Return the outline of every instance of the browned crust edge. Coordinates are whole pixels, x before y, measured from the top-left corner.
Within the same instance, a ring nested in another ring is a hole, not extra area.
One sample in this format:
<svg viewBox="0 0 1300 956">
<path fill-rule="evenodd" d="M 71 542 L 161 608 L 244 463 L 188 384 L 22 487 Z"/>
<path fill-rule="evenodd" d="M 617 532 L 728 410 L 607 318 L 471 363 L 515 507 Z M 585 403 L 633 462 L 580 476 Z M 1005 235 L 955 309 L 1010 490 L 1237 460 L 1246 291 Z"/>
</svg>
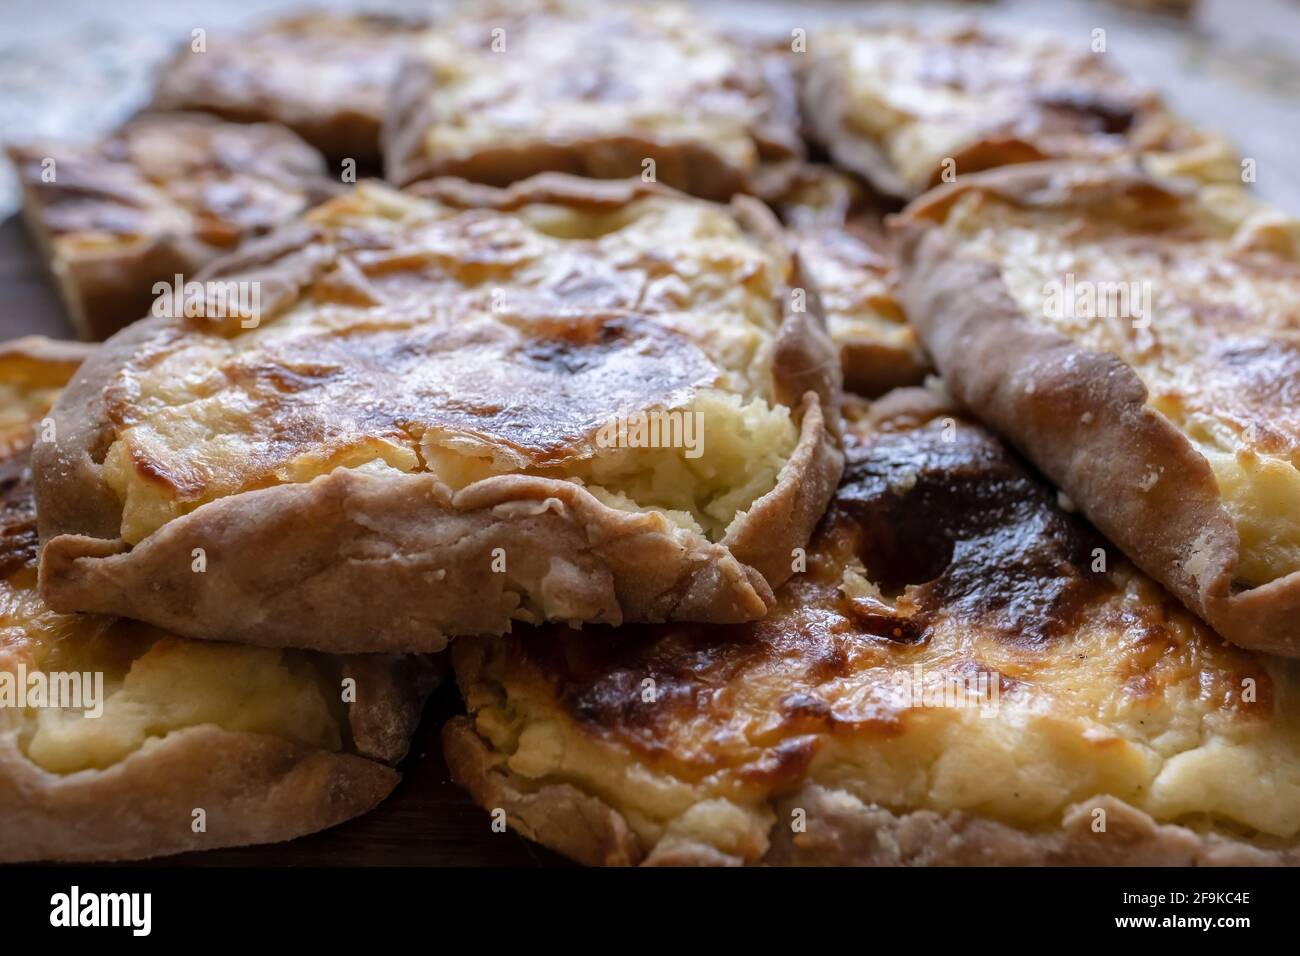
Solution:
<svg viewBox="0 0 1300 956">
<path fill-rule="evenodd" d="M 470 718 L 460 716 L 452 718 L 443 728 L 443 752 L 453 780 L 468 791 L 475 801 L 490 813 L 504 809 L 509 825 L 526 837 L 586 865 L 626 866 L 641 863 L 645 855 L 639 841 L 620 813 L 603 801 L 569 784 L 552 784 L 535 790 L 517 776 L 500 769 L 490 749 L 473 730 Z"/>
<path fill-rule="evenodd" d="M 356 702 L 347 705 L 346 734 L 355 753 L 323 751 L 262 734 L 229 731 L 212 725 L 189 727 L 150 741 L 111 767 L 62 775 L 45 771 L 22 754 L 16 729 L 0 725 L 0 863 L 42 860 L 76 861 L 137 859 L 205 849 L 277 842 L 325 829 L 372 810 L 392 791 L 401 777 L 392 767 L 405 756 L 425 699 L 446 672 L 443 658 L 362 655 L 341 658 L 337 674 L 356 681 Z M 200 808 L 206 812 L 206 831 L 193 831 L 193 811 Z"/>
<path fill-rule="evenodd" d="M 1235 644 L 1254 650 L 1300 657 L 1300 572 L 1234 594 L 1233 578 L 1239 557 L 1239 537 L 1222 501 L 1210 465 L 1181 432 L 1147 404 L 1147 390 L 1133 370 L 1113 354 L 1088 351 L 1058 333 L 1042 330 L 1020 312 L 996 267 L 959 254 L 936 223 L 946 206 L 967 190 L 988 190 L 1029 205 L 1067 202 L 1073 188 L 1121 190 L 1154 201 L 1169 200 L 1182 188 L 1130 171 L 1104 171 L 1066 162 L 994 170 L 936 190 L 910 209 L 898 223 L 903 299 L 910 317 L 954 396 L 1029 457 L 1136 565 L 1170 589 L 1182 602 Z M 1159 476 L 1147 491 L 1140 490 L 1145 477 Z"/>
<path fill-rule="evenodd" d="M 1031 831 L 968 813 L 921 810 L 899 813 L 863 802 L 846 791 L 810 784 L 770 803 L 776 822 L 769 833 L 770 846 L 761 859 L 746 861 L 705 844 L 674 840 L 646 847 L 617 810 L 607 802 L 569 784 L 537 784 L 513 773 L 474 730 L 470 717 L 456 717 L 443 728 L 444 752 L 453 777 L 486 811 L 503 810 L 510 825 L 530 839 L 586 865 L 739 865 L 747 863 L 783 866 L 1211 866 L 1296 865 L 1300 860 L 1295 849 L 1262 847 L 1231 836 L 1201 833 L 1179 825 L 1157 823 L 1147 814 L 1114 797 L 1102 795 L 1068 806 L 1057 828 Z M 803 833 L 792 832 L 795 810 L 802 810 Z M 1099 820 L 1104 820 L 1104 833 L 1092 830 Z"/>
<path fill-rule="evenodd" d="M 121 505 L 99 474 L 111 434 L 103 390 L 138 344 L 175 322 L 167 318 L 149 318 L 115 336 L 84 365 L 53 408 L 56 441 L 38 443 L 33 458 L 42 549 L 40 571 L 42 597 L 56 610 L 96 611 L 144 620 L 188 637 L 329 651 L 427 652 L 441 650 L 448 635 L 505 632 L 518 600 L 507 579 L 535 581 L 558 619 L 620 624 L 625 620 L 738 622 L 762 617 L 773 603 L 772 589 L 790 575 L 792 550 L 805 544 L 839 481 L 839 366 L 819 313 L 791 311 L 791 296 L 779 289 L 784 319 L 772 357 L 776 399 L 789 405 L 800 429 L 799 442 L 773 488 L 716 544 L 650 513 L 629 513 L 605 506 L 584 489 L 566 481 L 511 475 L 489 478 L 453 493 L 430 474 L 375 477 L 341 469 L 304 484 L 276 486 L 216 500 L 170 522 L 129 551 L 119 538 Z M 641 195 L 646 184 L 590 184 L 550 175 L 486 196 L 482 187 L 449 186 L 467 202 L 511 203 L 566 194 L 602 204 Z M 734 213 L 762 242 L 781 242 L 781 231 L 770 212 L 741 196 Z M 256 267 L 283 251 L 283 239 L 302 230 L 284 230 L 211 270 Z M 204 548 L 208 569 L 200 575 L 190 570 L 194 548 Z M 510 575 L 492 572 L 494 550 L 504 548 Z M 272 272 L 266 285 L 295 284 L 299 278 Z"/>
<path fill-rule="evenodd" d="M 622 179 L 641 170 L 644 159 L 653 159 L 657 181 L 701 198 L 722 202 L 742 192 L 766 197 L 781 192 L 804 153 L 792 104 L 797 101 L 794 74 L 782 57 L 754 46 L 751 52 L 762 61 L 763 81 L 773 105 L 752 133 L 761 159 L 754 171 L 740 169 L 705 142 L 666 142 L 638 135 L 602 136 L 563 142 L 549 142 L 543 139 L 479 149 L 466 156 L 439 159 L 427 155 L 422 144 L 436 118 L 427 94 L 435 81 L 433 64 L 415 55 L 404 60 L 390 94 L 390 102 L 381 137 L 385 178 L 401 187 L 440 177 L 455 177 L 500 188 L 549 172 L 601 180 Z"/>
<path fill-rule="evenodd" d="M 394 769 L 358 756 L 311 750 L 268 736 L 228 732 L 210 725 L 183 730 L 148 745 L 108 769 L 83 771 L 66 777 L 47 773 L 22 756 L 13 730 L 0 734 L 0 848 L 0 861 L 60 860 L 71 861 L 135 859 L 217 847 L 276 842 L 330 827 L 372 809 L 393 789 L 399 778 Z M 194 809 L 206 811 L 206 832 L 193 832 Z"/>
</svg>

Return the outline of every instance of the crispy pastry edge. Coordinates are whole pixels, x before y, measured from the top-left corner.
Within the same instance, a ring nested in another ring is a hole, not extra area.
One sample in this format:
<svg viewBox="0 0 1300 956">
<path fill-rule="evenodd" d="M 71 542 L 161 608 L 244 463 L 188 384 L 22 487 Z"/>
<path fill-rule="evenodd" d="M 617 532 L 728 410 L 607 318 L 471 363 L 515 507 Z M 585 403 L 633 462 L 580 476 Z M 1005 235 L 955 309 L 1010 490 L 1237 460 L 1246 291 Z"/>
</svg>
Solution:
<svg viewBox="0 0 1300 956">
<path fill-rule="evenodd" d="M 1138 866 L 1207 866 L 1298 865 L 1297 850 L 1263 847 L 1231 836 L 1200 833 L 1179 825 L 1157 823 L 1148 814 L 1114 797 L 1101 795 L 1066 807 L 1058 828 L 1031 831 L 961 811 L 918 810 L 898 813 L 877 805 L 866 804 L 848 792 L 811 783 L 769 803 L 777 821 L 769 832 L 770 845 L 761 859 L 748 861 L 707 844 L 677 839 L 646 847 L 614 806 L 570 784 L 535 784 L 503 767 L 504 760 L 475 731 L 470 717 L 455 717 L 443 729 L 444 752 L 454 781 L 468 790 L 476 802 L 486 810 L 504 809 L 509 825 L 528 838 L 586 865 L 714 866 L 752 863 L 783 866 Z M 784 824 L 797 808 L 804 811 L 806 826 L 800 835 Z M 1105 832 L 1092 831 L 1097 809 L 1105 810 Z"/>
<path fill-rule="evenodd" d="M 393 766 L 405 756 L 425 699 L 446 671 L 443 658 L 360 655 L 340 658 L 340 674 L 357 680 L 358 701 L 348 706 L 347 723 L 354 753 L 318 750 L 264 734 L 231 731 L 211 725 L 188 727 L 151 741 L 110 767 L 60 775 L 43 770 L 21 753 L 17 728 L 0 731 L 0 863 L 35 861 L 102 861 L 140 859 L 206 849 L 281 842 L 329 828 L 370 811 L 390 794 L 401 778 Z M 206 812 L 206 831 L 194 833 L 192 811 L 200 807 Z"/>
<path fill-rule="evenodd" d="M 149 742 L 112 766 L 64 775 L 45 771 L 21 753 L 16 726 L 0 731 L 0 862 L 126 860 L 169 855 L 188 851 L 280 842 L 326 829 L 374 809 L 401 780 L 394 766 L 405 757 L 425 700 L 446 672 L 444 658 L 358 655 L 339 658 L 339 676 L 356 680 L 357 701 L 347 706 L 347 732 L 353 752 L 328 752 L 263 734 L 233 731 L 210 725 L 190 726 Z M 206 811 L 207 830 L 196 833 L 191 827 L 195 808 Z"/>
<path fill-rule="evenodd" d="M 136 752 L 111 767 L 61 776 L 43 771 L 20 754 L 15 729 L 0 735 L 0 778 L 7 784 L 0 792 L 0 862 L 47 860 L 78 861 L 135 859 L 201 849 L 282 841 L 329 827 L 374 808 L 395 786 L 399 778 L 394 769 L 359 756 L 308 749 L 270 736 L 230 732 L 208 725 L 181 730 Z M 207 812 L 207 832 L 192 832 L 192 811 L 199 807 Z"/>
</svg>

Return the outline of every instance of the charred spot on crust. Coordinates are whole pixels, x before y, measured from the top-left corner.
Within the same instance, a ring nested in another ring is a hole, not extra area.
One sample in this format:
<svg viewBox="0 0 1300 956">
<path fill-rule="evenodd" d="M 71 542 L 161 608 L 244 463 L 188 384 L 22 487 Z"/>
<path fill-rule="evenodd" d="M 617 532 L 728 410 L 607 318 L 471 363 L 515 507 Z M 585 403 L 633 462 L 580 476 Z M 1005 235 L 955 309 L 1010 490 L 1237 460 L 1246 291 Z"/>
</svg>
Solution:
<svg viewBox="0 0 1300 956">
<path fill-rule="evenodd" d="M 25 447 L 0 458 L 0 578 L 6 578 L 25 567 L 34 565 L 38 547 L 35 498 L 31 471 L 29 465 L 30 447 Z"/>
<path fill-rule="evenodd" d="M 861 632 L 886 640 L 909 644 L 917 643 L 923 640 L 929 623 L 912 615 L 902 615 L 895 610 L 877 602 L 868 602 L 851 599 L 846 602 L 848 615 Z"/>
<path fill-rule="evenodd" d="M 591 372 L 609 359 L 614 352 L 631 347 L 635 340 L 635 327 L 641 324 L 621 317 L 605 317 L 585 315 L 573 321 L 563 322 L 531 320 L 527 330 L 534 335 L 545 332 L 549 333 L 545 338 L 531 337 L 520 350 L 520 357 L 542 372 L 578 375 Z"/>
<path fill-rule="evenodd" d="M 908 602 L 916 609 L 908 622 L 910 639 L 917 639 L 916 629 L 941 613 L 979 621 L 1017 641 L 1038 642 L 1068 631 L 1074 625 L 1077 611 L 1108 586 L 1106 575 L 1090 572 L 1093 551 L 1102 541 L 1089 527 L 1057 508 L 1050 491 L 989 434 L 969 424 L 947 430 L 937 420 L 922 428 L 884 433 L 850 445 L 846 472 L 829 521 L 850 521 L 862 530 L 860 557 L 871 579 L 886 590 L 912 584 Z"/>
</svg>

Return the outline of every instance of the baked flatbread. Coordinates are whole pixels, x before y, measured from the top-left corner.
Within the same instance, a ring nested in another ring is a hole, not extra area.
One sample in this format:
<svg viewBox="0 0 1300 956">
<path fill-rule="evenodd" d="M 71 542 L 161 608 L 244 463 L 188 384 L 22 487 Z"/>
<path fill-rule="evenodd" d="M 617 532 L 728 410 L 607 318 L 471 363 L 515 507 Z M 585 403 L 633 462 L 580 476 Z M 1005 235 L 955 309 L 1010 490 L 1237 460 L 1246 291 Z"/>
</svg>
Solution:
<svg viewBox="0 0 1300 956">
<path fill-rule="evenodd" d="M 129 859 L 207 848 L 284 840 L 331 826 L 371 809 L 393 789 L 399 777 L 391 766 L 404 755 L 424 697 L 436 678 L 439 661 L 377 656 L 333 658 L 317 654 L 184 641 L 143 624 L 99 616 L 56 614 L 36 594 L 36 525 L 28 459 L 32 438 L 47 439 L 49 405 L 82 356 L 73 345 L 26 338 L 0 346 L 0 861 Z"/>
<path fill-rule="evenodd" d="M 588 864 L 1024 865 L 1293 863 L 1300 824 L 1300 717 L 1296 662 L 1248 652 L 1225 643 L 1076 517 L 990 433 L 960 417 L 943 398 L 920 389 L 889 395 L 847 426 L 845 480 L 808 551 L 806 569 L 780 589 L 776 610 L 764 621 L 725 628 L 683 625 L 567 631 L 457 641 L 450 652 L 469 714 L 447 724 L 443 740 L 453 775 L 486 810 L 503 810 L 517 832 Z"/>
<path fill-rule="evenodd" d="M 865 177 L 880 193 L 909 199 L 940 183 L 991 167 L 1049 159 L 1074 159 L 1105 163 L 1142 158 L 1154 173 L 1194 175 L 1210 181 L 1241 181 L 1237 156 L 1221 137 L 1199 131 L 1172 115 L 1157 93 L 1136 84 L 1113 65 L 1107 54 L 1091 52 L 1087 37 L 1076 46 L 1030 33 L 996 34 L 973 27 L 854 26 L 836 25 L 811 32 L 802 60 L 804 116 L 813 136 L 840 165 Z"/>
<path fill-rule="evenodd" d="M 897 297 L 894 251 L 883 227 L 883 213 L 864 187 L 852 178 L 828 167 L 810 166 L 797 173 L 788 192 L 773 204 L 788 229 L 807 275 L 816 291 L 832 342 L 839 349 L 845 390 L 874 398 L 898 387 L 921 384 L 932 367 Z"/>
<path fill-rule="evenodd" d="M 440 650 L 448 635 L 503 632 L 512 621 L 747 620 L 765 615 L 795 547 L 804 545 L 838 481 L 838 362 L 813 306 L 802 310 L 791 291 L 806 284 L 775 220 L 759 202 L 742 196 L 730 207 L 695 200 L 653 184 L 543 176 L 504 190 L 434 182 L 423 199 L 370 183 L 311 212 L 303 224 L 223 263 L 221 278 L 263 289 L 261 317 L 151 319 L 120 334 L 84 366 L 54 409 L 59 438 L 36 451 L 44 596 L 55 609 L 121 613 L 194 637 L 333 651 Z M 205 549 L 207 573 L 191 574 L 189 554 Z"/>
<path fill-rule="evenodd" d="M 20 177 L 27 221 L 57 283 L 76 330 L 82 338 L 99 341 L 147 314 L 158 295 L 155 283 L 188 282 L 196 271 L 248 239 L 292 219 L 333 192 L 321 155 L 286 129 L 272 124 L 237 125 L 199 114 L 143 114 L 101 140 L 88 143 L 45 142 L 7 148 Z"/>
<path fill-rule="evenodd" d="M 645 177 L 709 199 L 725 200 L 737 192 L 761 194 L 774 188 L 785 166 L 802 155 L 793 73 L 786 59 L 742 42 L 679 4 L 631 4 L 566 0 L 491 1 L 465 5 L 422 37 L 418 55 L 407 61 L 395 91 L 385 136 L 387 178 L 400 184 L 442 175 L 503 186 L 549 170 L 603 179 Z"/>
<path fill-rule="evenodd" d="M 1092 166 L 1045 164 L 971 176 L 914 204 L 904 219 L 903 296 L 909 314 L 955 396 L 1018 446 L 1126 553 L 1226 637 L 1246 647 L 1300 655 L 1300 417 L 1300 223 L 1258 204 L 1238 187 L 1195 187 Z"/>
<path fill-rule="evenodd" d="M 238 122 L 273 121 L 284 124 L 336 162 L 351 159 L 364 168 L 374 167 L 380 159 L 380 135 L 391 87 L 415 39 L 427 25 L 424 19 L 380 14 L 310 11 L 269 21 L 243 33 L 216 33 L 202 38 L 202 50 L 194 38 L 182 45 L 158 77 L 153 108 L 164 110 L 200 110 Z"/>
</svg>

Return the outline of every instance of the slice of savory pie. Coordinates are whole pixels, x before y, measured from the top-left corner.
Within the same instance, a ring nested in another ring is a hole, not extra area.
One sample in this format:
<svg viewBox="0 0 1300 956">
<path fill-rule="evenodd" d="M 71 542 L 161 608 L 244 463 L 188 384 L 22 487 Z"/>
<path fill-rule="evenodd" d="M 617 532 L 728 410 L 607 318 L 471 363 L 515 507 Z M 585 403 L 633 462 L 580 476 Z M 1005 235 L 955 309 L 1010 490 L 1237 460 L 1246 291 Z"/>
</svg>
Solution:
<svg viewBox="0 0 1300 956">
<path fill-rule="evenodd" d="M 434 660 L 377 656 L 333 658 L 313 653 L 184 641 L 143 624 L 101 616 L 58 614 L 43 604 L 36 591 L 36 525 L 28 459 L 32 442 L 50 439 L 49 406 L 84 354 L 66 344 L 26 338 L 0 347 L 0 861 L 128 859 L 206 848 L 283 840 L 328 827 L 371 809 L 391 791 L 399 777 L 390 765 L 402 757 L 436 672 Z"/>
<path fill-rule="evenodd" d="M 988 431 L 959 417 L 940 395 L 908 388 L 848 417 L 845 479 L 806 556 L 806 569 L 780 589 L 775 612 L 760 622 L 731 626 L 645 626 L 463 639 L 452 647 L 453 665 L 470 713 L 449 723 L 443 735 L 453 777 L 524 835 L 590 864 L 1225 864 L 1296 862 L 1300 817 L 1300 665 L 1226 644 L 1075 516 Z"/>
<path fill-rule="evenodd" d="M 838 481 L 838 364 L 819 317 L 792 294 L 803 282 L 774 217 L 748 196 L 728 207 L 695 200 L 653 184 L 543 176 L 504 191 L 455 181 L 431 184 L 426 199 L 370 184 L 313 211 L 303 224 L 225 262 L 221 280 L 263 290 L 257 317 L 152 319 L 124 331 L 86 364 L 54 409 L 59 436 L 36 452 L 44 596 L 57 609 L 120 613 L 197 637 L 333 650 L 439 650 L 447 635 L 503 632 L 512 621 L 749 620 L 767 613 L 774 587 L 788 576 L 790 549 L 804 545 Z M 206 574 L 190 573 L 193 550 L 207 554 Z"/>
<path fill-rule="evenodd" d="M 263 234 L 325 198 L 333 190 L 320 155 L 288 130 L 273 124 L 235 125 L 201 114 L 143 114 L 101 140 L 83 144 L 48 142 L 8 148 L 21 180 L 27 223 L 41 247 L 80 337 L 99 341 L 147 314 L 158 294 L 155 283 L 175 284 L 178 273 L 187 281 L 194 272 L 250 237 Z"/>
<path fill-rule="evenodd" d="M 442 174 L 503 186 L 547 170 L 599 178 L 646 177 L 707 198 L 724 200 L 737 192 L 763 193 L 783 163 L 802 155 L 793 78 L 786 61 L 729 35 L 679 4 L 582 3 L 571 0 L 492 1 L 466 5 L 423 37 L 418 57 L 409 60 L 396 90 L 386 133 L 386 176 L 401 185 Z"/>
<path fill-rule="evenodd" d="M 955 177 L 996 166 L 1065 157 L 1102 163 L 1142 156 L 1155 172 L 1194 174 L 1206 180 L 1240 181 L 1237 158 L 1222 138 L 1197 131 L 1171 114 L 1157 93 L 1137 85 L 1111 64 L 1110 54 L 1092 52 L 1086 36 L 1075 46 L 1030 34 L 991 34 L 969 26 L 939 30 L 901 25 L 892 27 L 827 26 L 810 34 L 803 62 L 802 98 L 807 125 L 837 163 L 867 178 L 882 193 L 907 199 Z"/>
<path fill-rule="evenodd" d="M 237 122 L 274 121 L 284 124 L 335 161 L 351 159 L 363 167 L 373 167 L 380 160 L 380 135 L 391 87 L 402 63 L 425 24 L 423 20 L 385 15 L 310 11 L 273 20 L 242 33 L 216 33 L 186 42 L 162 70 L 155 90 L 154 108 L 166 110 L 202 110 Z"/>
<path fill-rule="evenodd" d="M 894 250 L 883 226 L 883 214 L 861 185 L 851 178 L 828 167 L 809 166 L 794 175 L 790 188 L 774 204 L 799 253 L 803 269 L 815 289 L 830 337 L 840 352 L 844 389 L 873 398 L 897 387 L 921 384 L 932 367 L 898 300 Z"/>
<path fill-rule="evenodd" d="M 1259 204 L 1238 187 L 1198 187 L 1076 164 L 1040 164 L 983 173 L 932 193 L 909 210 L 904 223 L 903 296 L 908 312 L 957 398 L 1024 451 L 1126 554 L 1231 640 L 1258 649 L 1300 656 L 1300 223 Z"/>
</svg>

